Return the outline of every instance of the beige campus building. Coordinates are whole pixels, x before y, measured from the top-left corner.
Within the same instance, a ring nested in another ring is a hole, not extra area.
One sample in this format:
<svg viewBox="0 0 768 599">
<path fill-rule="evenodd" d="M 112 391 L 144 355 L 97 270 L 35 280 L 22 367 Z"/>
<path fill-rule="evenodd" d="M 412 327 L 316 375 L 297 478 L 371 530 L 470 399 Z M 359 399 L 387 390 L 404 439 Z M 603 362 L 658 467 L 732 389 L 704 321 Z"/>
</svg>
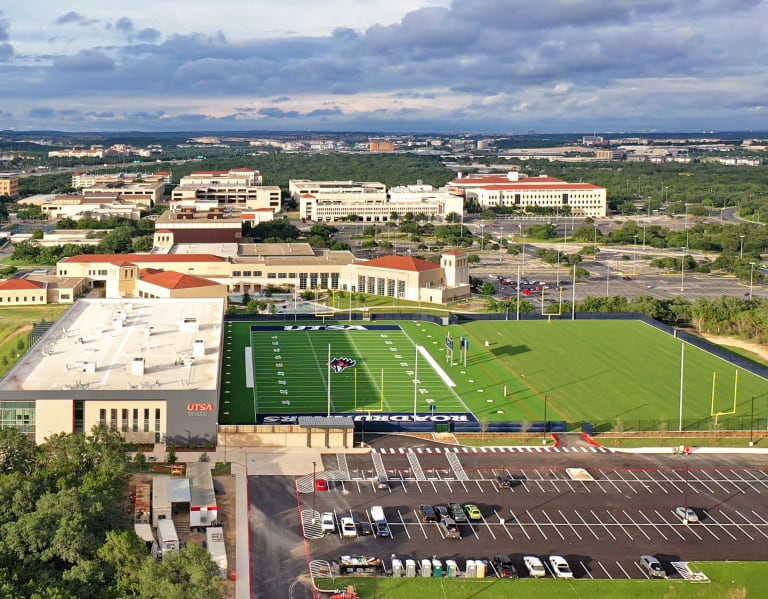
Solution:
<svg viewBox="0 0 768 599">
<path fill-rule="evenodd" d="M 181 178 L 179 185 L 172 191 L 171 202 L 172 209 L 187 207 L 227 208 L 239 211 L 248 210 L 269 209 L 274 213 L 281 212 L 281 189 L 277 186 L 263 186 L 261 173 L 247 168 L 240 168 L 227 171 L 200 171 Z"/>
</svg>

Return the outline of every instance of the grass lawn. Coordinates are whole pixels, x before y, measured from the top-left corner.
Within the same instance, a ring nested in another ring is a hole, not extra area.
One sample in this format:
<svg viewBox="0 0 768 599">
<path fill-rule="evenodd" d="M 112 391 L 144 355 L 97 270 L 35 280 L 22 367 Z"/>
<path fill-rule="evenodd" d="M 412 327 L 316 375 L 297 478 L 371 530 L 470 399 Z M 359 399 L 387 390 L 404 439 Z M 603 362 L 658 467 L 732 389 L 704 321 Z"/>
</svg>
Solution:
<svg viewBox="0 0 768 599">
<path fill-rule="evenodd" d="M 27 348 L 26 344 L 27 338 L 23 329 L 43 320 L 56 321 L 71 306 L 56 304 L 55 305 L 33 306 L 16 306 L 0 307 L 0 376 L 4 375 L 17 360 L 17 353 L 24 353 Z M 18 345 L 19 337 L 23 338 L 24 348 L 19 350 Z"/>
<path fill-rule="evenodd" d="M 315 580 L 319 588 L 342 588 L 347 584 L 353 584 L 361 598 L 396 599 L 410 599 L 414 597 L 449 599 L 505 599 L 513 597 L 527 597 L 541 594 L 549 599 L 570 599 L 577 598 L 602 599 L 709 599 L 739 599 L 768 597 L 768 579 L 765 575 L 768 565 L 764 562 L 707 562 L 692 564 L 693 571 L 703 571 L 710 579 L 711 583 L 697 583 L 684 581 L 654 580 L 588 580 L 562 581 L 549 578 L 536 580 L 532 579 L 509 580 L 499 579 L 474 580 L 458 579 L 419 579 L 365 578 L 325 580 Z"/>
</svg>

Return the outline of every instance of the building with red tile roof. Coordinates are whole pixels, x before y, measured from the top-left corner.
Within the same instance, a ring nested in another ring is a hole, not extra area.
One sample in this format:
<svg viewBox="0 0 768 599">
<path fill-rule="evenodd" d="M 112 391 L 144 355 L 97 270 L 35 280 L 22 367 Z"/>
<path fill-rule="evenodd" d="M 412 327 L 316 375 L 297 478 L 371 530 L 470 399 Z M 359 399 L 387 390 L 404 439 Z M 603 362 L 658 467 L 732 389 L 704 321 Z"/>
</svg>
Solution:
<svg viewBox="0 0 768 599">
<path fill-rule="evenodd" d="M 41 282 L 31 280 L 24 278 L 18 278 L 0 281 L 0 306 L 21 305 L 36 305 L 48 303 L 46 288 L 46 284 Z"/>
</svg>

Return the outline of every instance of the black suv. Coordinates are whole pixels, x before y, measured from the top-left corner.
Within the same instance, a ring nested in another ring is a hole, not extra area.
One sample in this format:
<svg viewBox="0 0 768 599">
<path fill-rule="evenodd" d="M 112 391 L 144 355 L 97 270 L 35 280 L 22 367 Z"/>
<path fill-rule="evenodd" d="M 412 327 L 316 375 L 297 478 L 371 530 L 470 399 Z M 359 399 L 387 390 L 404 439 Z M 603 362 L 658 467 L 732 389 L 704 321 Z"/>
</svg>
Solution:
<svg viewBox="0 0 768 599">
<path fill-rule="evenodd" d="M 443 505 L 436 505 L 432 507 L 437 515 L 439 522 L 445 519 L 451 517 L 451 514 L 447 507 Z"/>
<path fill-rule="evenodd" d="M 495 556 L 492 562 L 498 576 L 502 578 L 517 578 L 518 576 L 516 569 L 510 557 L 504 554 L 500 554 Z"/>
<path fill-rule="evenodd" d="M 452 517 L 456 523 L 467 523 L 468 521 L 466 514 L 463 508 L 460 504 L 456 503 L 449 503 L 448 508 L 451 513 Z"/>
<path fill-rule="evenodd" d="M 512 476 L 508 475 L 501 475 L 496 477 L 497 484 L 503 488 L 511 488 L 514 484 L 515 480 Z"/>
<path fill-rule="evenodd" d="M 423 504 L 419 506 L 419 510 L 421 514 L 423 522 L 437 522 L 438 518 L 432 506 L 427 504 Z"/>
</svg>

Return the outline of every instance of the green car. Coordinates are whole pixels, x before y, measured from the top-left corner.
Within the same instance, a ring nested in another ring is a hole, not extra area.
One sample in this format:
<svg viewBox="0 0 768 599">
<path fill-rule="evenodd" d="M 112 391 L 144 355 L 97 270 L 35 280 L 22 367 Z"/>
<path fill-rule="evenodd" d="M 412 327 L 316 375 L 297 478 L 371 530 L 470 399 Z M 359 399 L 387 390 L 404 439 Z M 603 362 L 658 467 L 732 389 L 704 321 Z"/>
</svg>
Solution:
<svg viewBox="0 0 768 599">
<path fill-rule="evenodd" d="M 469 519 L 475 521 L 482 520 L 482 515 L 477 505 L 473 504 L 465 504 L 464 509 Z"/>
</svg>

